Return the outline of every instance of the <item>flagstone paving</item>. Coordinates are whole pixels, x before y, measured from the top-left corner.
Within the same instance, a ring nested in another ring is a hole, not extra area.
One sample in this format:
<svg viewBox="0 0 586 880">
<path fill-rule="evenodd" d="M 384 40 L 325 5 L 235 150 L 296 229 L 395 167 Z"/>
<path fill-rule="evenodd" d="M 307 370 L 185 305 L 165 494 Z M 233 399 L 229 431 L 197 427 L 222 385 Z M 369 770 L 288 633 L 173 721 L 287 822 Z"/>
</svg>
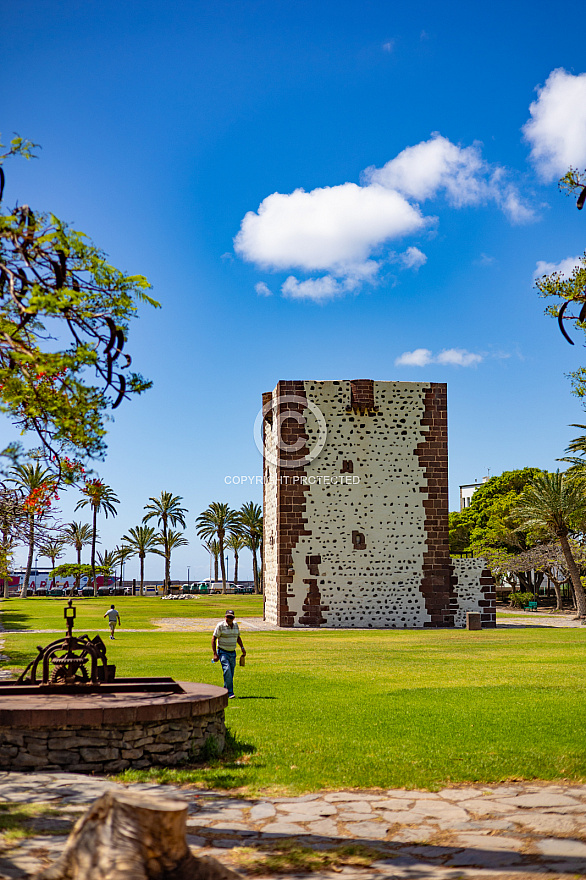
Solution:
<svg viewBox="0 0 586 880">
<path fill-rule="evenodd" d="M 342 858 L 334 867 L 312 875 L 319 880 L 329 880 L 341 876 L 353 880 L 403 880 L 457 880 L 461 878 L 485 878 L 489 880 L 559 880 L 586 876 L 586 785 L 532 783 L 450 788 L 437 792 L 395 790 L 321 792 L 298 797 L 248 797 L 178 786 L 143 783 L 126 786 L 131 790 L 180 798 L 188 803 L 188 842 L 195 854 L 212 854 L 244 875 L 247 870 L 240 848 L 271 850 L 290 837 L 320 853 L 353 843 L 368 847 L 371 862 L 366 868 L 345 864 Z M 103 778 L 61 773 L 0 773 L 0 823 L 8 805 L 47 805 L 51 811 L 26 820 L 29 836 L 19 839 L 0 834 L 0 879 L 13 880 L 29 877 L 56 859 L 75 820 L 91 802 L 108 790 L 123 786 Z M 299 869 L 293 876 L 303 876 Z"/>
</svg>

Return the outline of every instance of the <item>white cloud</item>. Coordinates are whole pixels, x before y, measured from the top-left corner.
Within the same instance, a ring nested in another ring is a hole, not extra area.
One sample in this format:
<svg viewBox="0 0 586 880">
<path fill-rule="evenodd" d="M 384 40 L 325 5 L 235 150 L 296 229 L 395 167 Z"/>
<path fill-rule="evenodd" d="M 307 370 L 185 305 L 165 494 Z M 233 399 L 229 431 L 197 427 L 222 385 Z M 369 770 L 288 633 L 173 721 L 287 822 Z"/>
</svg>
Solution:
<svg viewBox="0 0 586 880">
<path fill-rule="evenodd" d="M 404 253 L 398 254 L 393 258 L 393 262 L 398 262 L 404 269 L 413 269 L 416 271 L 427 262 L 427 256 L 420 250 L 416 247 L 410 245 Z"/>
<path fill-rule="evenodd" d="M 467 366 L 475 365 L 482 362 L 483 358 L 481 355 L 469 352 L 464 349 L 446 349 L 439 353 L 436 359 L 437 363 L 446 365 Z"/>
<path fill-rule="evenodd" d="M 255 290 L 258 295 L 267 297 L 272 296 L 272 292 L 265 282 L 258 282 L 255 286 Z"/>
<path fill-rule="evenodd" d="M 580 256 L 566 258 L 557 263 L 542 261 L 537 262 L 533 277 L 536 279 L 544 275 L 550 275 L 556 272 L 562 275 L 568 280 L 575 268 L 582 265 L 582 257 Z"/>
<path fill-rule="evenodd" d="M 422 367 L 433 362 L 432 352 L 429 350 L 422 347 L 411 352 L 405 352 L 395 360 L 395 365 L 400 366 L 415 366 Z"/>
<path fill-rule="evenodd" d="M 436 356 L 429 350 L 422 347 L 411 352 L 405 352 L 395 359 L 395 366 L 412 366 L 423 367 L 433 363 L 445 365 L 464 366 L 473 366 L 483 361 L 483 355 L 472 353 L 464 349 L 445 349 Z"/>
<path fill-rule="evenodd" d="M 374 250 L 388 240 L 421 230 L 427 225 L 419 210 L 398 193 L 377 185 L 362 187 L 350 182 L 339 186 L 319 188 L 309 192 L 299 189 L 290 194 L 274 193 L 263 200 L 257 213 L 247 212 L 235 240 L 235 250 L 243 258 L 260 266 L 281 270 L 294 267 L 307 271 L 328 271 L 338 275 L 366 272 L 371 275 L 369 257 Z"/>
<path fill-rule="evenodd" d="M 323 302 L 344 295 L 357 284 L 349 280 L 341 282 L 328 275 L 319 278 L 309 279 L 301 282 L 293 276 L 289 276 L 283 284 L 281 290 L 285 297 L 293 299 L 308 299 L 318 302 Z"/>
<path fill-rule="evenodd" d="M 390 53 L 394 50 L 396 42 L 395 39 L 391 39 L 383 44 L 383 51 Z"/>
<path fill-rule="evenodd" d="M 481 252 L 480 256 L 477 260 L 473 261 L 473 264 L 479 266 L 488 266 L 492 265 L 496 262 L 496 258 L 494 256 L 485 254 L 484 252 Z"/>
<path fill-rule="evenodd" d="M 239 256 L 265 270 L 282 271 L 297 270 L 307 274 L 327 273 L 303 282 L 291 275 L 282 287 L 283 294 L 288 297 L 322 300 L 354 290 L 364 283 L 374 283 L 384 261 L 396 262 L 404 269 L 418 269 L 427 261 L 425 254 L 412 244 L 400 255 L 383 251 L 388 242 L 426 231 L 437 223 L 437 218 L 424 215 L 415 200 L 424 201 L 443 193 L 455 208 L 493 200 L 514 223 L 531 219 L 533 213 L 523 202 L 505 169 L 484 162 L 479 144 L 462 148 L 436 133 L 430 140 L 406 149 L 380 169 L 366 168 L 361 185 L 350 182 L 308 191 L 299 188 L 288 194 L 276 192 L 264 198 L 256 212 L 247 212 L 234 241 L 234 249 Z"/>
<path fill-rule="evenodd" d="M 524 204 L 516 187 L 508 178 L 508 172 L 502 166 L 488 164 L 482 157 L 480 144 L 476 143 L 468 147 L 460 147 L 435 132 L 429 140 L 407 148 L 379 169 L 369 168 L 364 172 L 365 179 L 399 191 L 407 197 L 423 201 L 444 193 L 449 203 L 457 208 L 494 201 L 513 223 L 526 222 L 533 218 L 533 212 L 530 207 Z"/>
<path fill-rule="evenodd" d="M 547 182 L 566 173 L 570 165 L 584 167 L 586 163 L 586 74 L 573 75 L 560 68 L 551 72 L 544 86 L 537 88 L 538 98 L 529 107 L 531 117 L 523 127 L 524 138 L 531 146 L 531 158 L 542 178 Z"/>
</svg>

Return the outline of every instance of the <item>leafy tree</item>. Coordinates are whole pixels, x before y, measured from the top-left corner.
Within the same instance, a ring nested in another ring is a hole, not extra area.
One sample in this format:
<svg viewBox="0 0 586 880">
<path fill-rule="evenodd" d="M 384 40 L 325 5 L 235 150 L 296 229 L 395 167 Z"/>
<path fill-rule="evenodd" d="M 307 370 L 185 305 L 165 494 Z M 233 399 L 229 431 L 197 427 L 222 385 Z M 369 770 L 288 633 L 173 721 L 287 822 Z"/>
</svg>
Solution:
<svg viewBox="0 0 586 880">
<path fill-rule="evenodd" d="M 208 542 L 215 539 L 218 541 L 220 563 L 222 579 L 222 592 L 226 594 L 226 573 L 224 553 L 225 541 L 228 533 L 238 531 L 239 521 L 239 515 L 226 504 L 218 502 L 212 502 L 207 509 L 196 518 L 196 531 L 199 537 Z"/>
<path fill-rule="evenodd" d="M 27 534 L 28 554 L 25 575 L 21 593 L 21 599 L 27 597 L 35 545 L 39 538 L 38 527 L 43 518 L 47 516 L 52 500 L 56 497 L 56 480 L 49 470 L 36 462 L 34 465 L 30 463 L 17 465 L 11 469 L 9 478 L 23 493 L 22 505 L 24 509 L 27 525 Z"/>
<path fill-rule="evenodd" d="M 260 581 L 257 554 L 262 545 L 263 531 L 263 519 L 261 506 L 252 502 L 243 504 L 238 514 L 239 523 L 246 540 L 246 547 L 251 550 L 253 566 L 253 577 L 256 593 L 262 592 L 262 587 Z"/>
<path fill-rule="evenodd" d="M 574 322 L 582 330 L 586 332 L 586 252 L 567 279 L 558 271 L 537 279 L 535 283 L 540 295 L 545 298 L 553 297 L 559 301 L 546 308 L 546 313 L 557 319 L 561 330 L 569 343 L 575 344 L 566 329 L 565 322 Z M 586 200 L 586 171 L 581 172 L 571 166 L 559 183 L 559 188 L 568 195 L 577 194 L 577 208 L 582 209 Z M 581 398 L 586 397 L 586 367 L 581 367 L 569 374 L 574 394 Z M 575 315 L 566 314 L 567 307 L 573 304 L 580 308 Z"/>
<path fill-rule="evenodd" d="M 482 555 L 487 548 L 503 550 L 511 554 L 517 554 L 535 542 L 536 537 L 516 519 L 515 508 L 524 489 L 539 472 L 537 468 L 528 467 L 520 470 L 506 471 L 501 475 L 492 477 L 476 489 L 471 499 L 470 506 L 463 511 L 451 513 L 449 519 L 450 552 L 457 554 L 472 550 L 477 555 Z"/>
<path fill-rule="evenodd" d="M 110 570 L 108 567 L 104 567 L 97 565 L 93 570 L 91 565 L 71 563 L 65 563 L 54 568 L 52 572 L 53 577 L 57 577 L 74 578 L 74 584 L 70 590 L 70 594 L 73 595 L 75 589 L 78 588 L 81 578 L 84 577 L 91 578 L 93 572 L 107 576 Z"/>
<path fill-rule="evenodd" d="M 527 526 L 545 530 L 552 536 L 557 538 L 561 546 L 574 591 L 578 616 L 582 618 L 586 617 L 586 595 L 580 579 L 580 574 L 569 543 L 569 536 L 579 530 L 586 517 L 586 499 L 581 483 L 558 471 L 553 474 L 541 471 L 524 491 L 516 510 L 517 515 Z"/>
<path fill-rule="evenodd" d="M 163 549 L 154 549 L 153 552 L 165 558 L 165 581 L 166 587 L 165 592 L 168 592 L 171 581 L 170 575 L 172 551 L 178 547 L 185 546 L 189 544 L 188 540 L 184 537 L 183 533 L 169 529 L 166 534 L 162 532 L 155 536 L 155 540 L 157 545 Z"/>
<path fill-rule="evenodd" d="M 138 555 L 140 560 L 140 595 L 144 596 L 144 561 L 147 553 L 152 552 L 156 552 L 157 543 L 154 528 L 146 525 L 139 525 L 129 529 L 128 534 L 123 536 L 122 543 L 126 544 L 132 555 Z"/>
<path fill-rule="evenodd" d="M 547 576 L 553 586 L 556 597 L 556 610 L 562 610 L 562 599 L 561 586 L 570 580 L 570 573 L 560 543 L 556 542 L 537 545 L 516 556 L 510 558 L 507 563 L 508 573 L 519 574 L 530 571 L 535 571 Z M 575 541 L 569 540 L 572 555 L 579 567 L 586 566 L 586 549 Z"/>
<path fill-rule="evenodd" d="M 3 583 L 3 598 L 9 598 L 9 590 L 10 570 L 13 558 L 13 552 L 18 543 L 28 540 L 28 519 L 23 505 L 24 495 L 23 490 L 5 482 L 0 484 L 0 577 Z"/>
<path fill-rule="evenodd" d="M 18 155 L 31 159 L 35 145 L 17 136 L 0 156 L 0 408 L 21 431 L 35 433 L 45 454 L 47 467 L 55 468 L 59 478 L 73 479 L 80 475 L 80 460 L 103 457 L 105 450 L 104 438 L 109 409 L 115 409 L 125 397 L 143 392 L 152 385 L 139 374 L 128 371 L 132 360 L 124 351 L 130 320 L 136 316 L 138 304 L 160 305 L 146 293 L 150 286 L 142 275 L 127 275 L 110 265 L 103 254 L 84 233 L 73 229 L 53 214 L 38 212 L 23 204 L 5 212 L 1 206 L 5 175 L 1 165 L 7 157 Z"/>
<path fill-rule="evenodd" d="M 225 546 L 234 553 L 234 576 L 233 581 L 236 586 L 238 583 L 238 574 L 239 554 L 240 550 L 246 547 L 246 537 L 242 534 L 238 532 L 231 532 L 227 538 Z"/>
<path fill-rule="evenodd" d="M 155 518 L 161 530 L 163 541 L 164 556 L 166 560 L 164 587 L 164 593 L 168 593 L 170 582 L 170 567 L 169 526 L 175 527 L 179 525 L 186 529 L 185 516 L 188 511 L 179 504 L 184 499 L 180 496 L 173 496 L 170 492 L 162 491 L 159 497 L 149 497 L 149 503 L 143 508 L 149 512 L 143 518 L 143 524 Z"/>
<path fill-rule="evenodd" d="M 117 515 L 116 505 L 120 504 L 119 500 L 111 488 L 98 478 L 93 479 L 86 479 L 81 491 L 85 497 L 78 501 L 75 510 L 88 506 L 92 509 L 92 533 L 91 556 L 92 582 L 95 596 L 97 595 L 96 566 L 95 567 L 97 531 L 97 516 L 99 512 L 103 512 L 105 517 Z"/>
</svg>

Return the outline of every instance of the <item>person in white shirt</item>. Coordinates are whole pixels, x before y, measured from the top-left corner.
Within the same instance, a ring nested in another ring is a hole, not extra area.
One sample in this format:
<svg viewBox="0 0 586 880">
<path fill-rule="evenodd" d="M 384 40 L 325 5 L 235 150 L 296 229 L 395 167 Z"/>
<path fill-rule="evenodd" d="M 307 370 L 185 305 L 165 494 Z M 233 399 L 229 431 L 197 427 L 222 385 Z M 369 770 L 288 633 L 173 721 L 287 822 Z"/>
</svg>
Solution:
<svg viewBox="0 0 586 880">
<path fill-rule="evenodd" d="M 236 644 L 240 646 L 243 658 L 247 655 L 241 639 L 238 626 L 235 622 L 235 615 L 233 610 L 227 610 L 225 616 L 225 622 L 219 622 L 213 632 L 212 642 L 213 662 L 220 661 L 223 670 L 224 686 L 228 691 L 229 698 L 234 698 L 233 682 L 236 660 Z"/>
<path fill-rule="evenodd" d="M 121 621 L 119 613 L 115 608 L 114 604 L 112 604 L 110 609 L 103 615 L 104 618 L 108 617 L 109 626 L 111 635 L 110 634 L 110 639 L 114 639 L 114 632 L 117 624 L 121 625 Z"/>
</svg>

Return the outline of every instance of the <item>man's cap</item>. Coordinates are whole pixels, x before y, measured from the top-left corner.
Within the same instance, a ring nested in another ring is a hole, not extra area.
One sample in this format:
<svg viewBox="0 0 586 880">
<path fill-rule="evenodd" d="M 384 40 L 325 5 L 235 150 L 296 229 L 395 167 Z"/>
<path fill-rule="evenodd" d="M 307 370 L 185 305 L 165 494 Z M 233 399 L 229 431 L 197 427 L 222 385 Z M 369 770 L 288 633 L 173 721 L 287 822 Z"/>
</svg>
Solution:
<svg viewBox="0 0 586 880">
<path fill-rule="evenodd" d="M 225 614 L 226 617 L 230 616 L 231 617 L 235 617 L 235 614 L 233 610 L 227 610 Z"/>
</svg>

